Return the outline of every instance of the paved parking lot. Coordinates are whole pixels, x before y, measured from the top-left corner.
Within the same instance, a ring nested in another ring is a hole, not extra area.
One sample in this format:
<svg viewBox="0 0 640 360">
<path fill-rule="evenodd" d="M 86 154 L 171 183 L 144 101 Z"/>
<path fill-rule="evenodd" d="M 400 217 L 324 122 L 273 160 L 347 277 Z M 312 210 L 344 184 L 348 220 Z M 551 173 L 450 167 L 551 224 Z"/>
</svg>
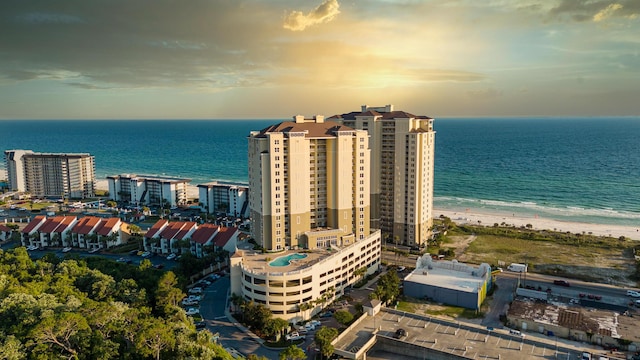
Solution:
<svg viewBox="0 0 640 360">
<path fill-rule="evenodd" d="M 378 336 L 393 341 L 400 341 L 418 346 L 425 354 L 415 354 L 420 359 L 428 353 L 427 349 L 453 354 L 466 358 L 475 359 L 496 359 L 500 357 L 504 359 L 546 359 L 558 357 L 564 359 L 580 359 L 583 349 L 568 345 L 556 339 L 534 334 L 523 337 L 509 334 L 507 330 L 498 330 L 490 331 L 483 327 L 449 321 L 406 313 L 389 309 L 383 309 L 375 317 L 368 317 L 359 324 L 346 336 L 335 345 L 336 349 L 354 353 L 361 349 L 373 335 L 375 328 Z M 405 329 L 408 335 L 400 340 L 393 339 L 394 335 L 399 328 Z"/>
</svg>

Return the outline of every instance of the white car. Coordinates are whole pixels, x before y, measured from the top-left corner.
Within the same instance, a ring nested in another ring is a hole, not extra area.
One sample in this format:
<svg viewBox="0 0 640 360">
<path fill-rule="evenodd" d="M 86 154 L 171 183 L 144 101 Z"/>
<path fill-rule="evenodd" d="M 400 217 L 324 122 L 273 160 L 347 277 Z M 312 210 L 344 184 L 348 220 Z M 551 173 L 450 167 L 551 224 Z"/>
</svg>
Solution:
<svg viewBox="0 0 640 360">
<path fill-rule="evenodd" d="M 39 248 L 35 245 L 31 245 L 27 247 L 27 249 L 28 251 L 32 251 L 37 249 Z"/>
<path fill-rule="evenodd" d="M 286 340 L 293 341 L 303 339 L 307 338 L 303 335 L 301 335 L 297 332 L 292 332 L 292 333 L 285 336 Z"/>
<path fill-rule="evenodd" d="M 61 250 L 63 251 L 61 252 L 66 253 L 72 250 L 72 248 L 70 247 L 66 247 Z"/>
<path fill-rule="evenodd" d="M 182 300 L 182 305 L 185 306 L 191 306 L 198 305 L 199 302 L 197 300 L 193 300 L 186 298 Z"/>
<path fill-rule="evenodd" d="M 146 252 L 143 252 L 141 256 L 144 258 L 150 257 L 151 255 L 152 254 L 148 251 L 144 251 Z"/>
<path fill-rule="evenodd" d="M 172 260 L 176 258 L 178 256 L 174 253 L 172 253 L 168 255 L 166 259 L 168 260 Z"/>
<path fill-rule="evenodd" d="M 186 314 L 190 316 L 193 315 L 199 314 L 200 313 L 199 309 L 195 308 L 189 308 L 188 310 L 187 308 Z"/>
<path fill-rule="evenodd" d="M 636 297 L 640 297 L 640 292 L 639 292 L 632 290 L 628 290 L 627 292 L 627 296 Z"/>
<path fill-rule="evenodd" d="M 190 294 L 201 294 L 203 292 L 202 288 L 198 287 L 195 287 L 191 289 L 187 292 Z"/>
</svg>

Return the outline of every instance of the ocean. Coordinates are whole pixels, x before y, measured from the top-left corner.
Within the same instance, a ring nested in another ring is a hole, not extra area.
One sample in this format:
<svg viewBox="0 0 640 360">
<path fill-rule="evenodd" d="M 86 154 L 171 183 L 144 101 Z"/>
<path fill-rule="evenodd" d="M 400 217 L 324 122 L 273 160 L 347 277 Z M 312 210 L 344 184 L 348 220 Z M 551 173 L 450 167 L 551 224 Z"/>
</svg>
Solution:
<svg viewBox="0 0 640 360">
<path fill-rule="evenodd" d="M 434 200 L 435 208 L 464 211 L 470 209 L 489 213 L 547 217 L 560 220 L 619 225 L 640 226 L 640 118 L 444 118 L 435 120 L 436 140 Z M 194 185 L 215 180 L 247 182 L 247 136 L 251 130 L 259 130 L 279 120 L 3 120 L 0 124 L 0 150 L 28 149 L 38 152 L 80 152 L 94 154 L 97 178 L 103 179 L 107 176 L 125 173 L 159 175 L 191 178 Z"/>
</svg>

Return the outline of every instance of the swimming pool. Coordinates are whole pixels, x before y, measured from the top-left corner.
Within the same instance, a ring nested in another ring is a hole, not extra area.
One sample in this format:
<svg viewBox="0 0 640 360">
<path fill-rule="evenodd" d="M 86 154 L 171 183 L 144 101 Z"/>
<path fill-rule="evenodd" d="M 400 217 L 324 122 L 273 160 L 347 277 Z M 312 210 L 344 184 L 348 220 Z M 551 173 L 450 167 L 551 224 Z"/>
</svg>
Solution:
<svg viewBox="0 0 640 360">
<path fill-rule="evenodd" d="M 309 255 L 305 254 L 294 253 L 288 255 L 279 257 L 270 262 L 269 265 L 272 266 L 277 267 L 288 266 L 292 260 L 297 260 L 306 258 Z"/>
</svg>

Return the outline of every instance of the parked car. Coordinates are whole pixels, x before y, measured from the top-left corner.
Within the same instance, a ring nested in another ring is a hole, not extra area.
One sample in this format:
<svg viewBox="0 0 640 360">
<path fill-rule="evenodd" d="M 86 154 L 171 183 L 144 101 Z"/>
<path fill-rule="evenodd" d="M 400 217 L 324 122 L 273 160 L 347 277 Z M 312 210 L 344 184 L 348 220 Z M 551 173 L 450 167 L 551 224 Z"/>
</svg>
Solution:
<svg viewBox="0 0 640 360">
<path fill-rule="evenodd" d="M 135 249 L 130 251 L 129 250 L 129 255 L 135 255 L 137 254 L 139 250 Z"/>
<path fill-rule="evenodd" d="M 554 285 L 564 286 L 566 287 L 570 287 L 570 283 L 568 281 L 564 280 L 554 280 Z"/>
<path fill-rule="evenodd" d="M 321 318 L 326 318 L 331 317 L 334 315 L 330 312 L 329 311 L 322 313 L 318 316 Z"/>
<path fill-rule="evenodd" d="M 151 253 L 148 251 L 146 251 L 141 254 L 141 255 L 143 258 L 147 258 L 151 256 Z"/>
<path fill-rule="evenodd" d="M 286 340 L 293 341 L 297 340 L 304 339 L 307 337 L 303 335 L 301 335 L 297 332 L 292 332 L 292 333 L 285 336 Z"/>
<path fill-rule="evenodd" d="M 63 251 L 61 252 L 66 253 L 72 250 L 72 248 L 70 247 L 66 247 L 61 250 Z"/>
<path fill-rule="evenodd" d="M 27 247 L 27 249 L 28 251 L 32 251 L 37 249 L 39 248 L 35 245 L 31 245 Z"/>
<path fill-rule="evenodd" d="M 125 263 L 127 260 L 126 258 L 122 257 L 121 257 L 116 260 L 116 261 L 121 263 Z"/>
<path fill-rule="evenodd" d="M 195 315 L 200 313 L 199 309 L 195 308 L 188 308 L 186 312 L 186 314 L 190 316 Z"/>
<path fill-rule="evenodd" d="M 308 323 L 312 324 L 314 327 L 318 327 L 322 325 L 320 321 L 316 320 L 313 320 Z"/>
<path fill-rule="evenodd" d="M 202 329 L 206 328 L 207 325 L 205 321 L 199 321 L 195 323 L 195 328 L 198 329 Z"/>
<path fill-rule="evenodd" d="M 203 291 L 201 287 L 193 287 L 195 288 L 191 288 L 188 292 L 190 294 L 201 294 Z"/>
<path fill-rule="evenodd" d="M 407 336 L 407 333 L 405 329 L 401 328 L 397 329 L 394 335 L 394 338 L 399 339 L 403 337 Z"/>
<path fill-rule="evenodd" d="M 168 255 L 166 259 L 168 260 L 172 260 L 176 258 L 177 256 L 176 254 L 172 253 Z"/>
<path fill-rule="evenodd" d="M 164 268 L 164 264 L 160 263 L 153 266 L 153 267 L 157 269 L 162 269 Z"/>
<path fill-rule="evenodd" d="M 198 300 L 186 299 L 186 298 L 182 300 L 181 304 L 184 306 L 194 306 L 199 304 L 199 302 Z"/>
<path fill-rule="evenodd" d="M 90 250 L 89 249 L 89 253 L 91 253 L 91 254 L 99 252 L 102 249 L 100 248 L 94 248 Z"/>
</svg>

